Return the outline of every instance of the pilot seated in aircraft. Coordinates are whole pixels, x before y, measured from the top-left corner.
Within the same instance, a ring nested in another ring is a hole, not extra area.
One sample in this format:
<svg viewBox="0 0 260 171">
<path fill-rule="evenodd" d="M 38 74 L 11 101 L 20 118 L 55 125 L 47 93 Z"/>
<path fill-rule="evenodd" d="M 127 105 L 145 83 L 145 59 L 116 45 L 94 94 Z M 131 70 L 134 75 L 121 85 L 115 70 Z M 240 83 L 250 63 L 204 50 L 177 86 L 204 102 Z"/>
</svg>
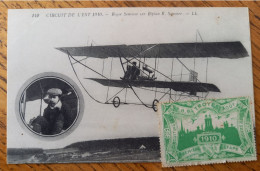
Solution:
<svg viewBox="0 0 260 171">
<path fill-rule="evenodd" d="M 127 65 L 127 69 L 123 78 L 120 79 L 124 79 L 137 80 L 137 79 L 140 74 L 140 69 L 137 65 L 136 67 L 136 62 L 133 62 L 133 66 Z"/>
<path fill-rule="evenodd" d="M 48 105 L 44 110 L 43 116 L 39 116 L 35 119 L 31 120 L 30 125 L 33 130 L 38 133 L 45 135 L 53 135 L 61 133 L 64 129 L 66 127 L 68 127 L 68 124 L 73 122 L 70 122 L 71 112 L 71 110 L 69 106 L 61 101 L 62 92 L 61 89 L 57 88 L 52 88 L 47 91 L 47 97 L 44 101 L 48 103 Z"/>
<path fill-rule="evenodd" d="M 132 65 L 130 79 L 132 80 L 136 80 L 140 74 L 140 69 L 137 65 L 136 67 L 136 62 L 133 62 L 133 67 Z"/>
</svg>

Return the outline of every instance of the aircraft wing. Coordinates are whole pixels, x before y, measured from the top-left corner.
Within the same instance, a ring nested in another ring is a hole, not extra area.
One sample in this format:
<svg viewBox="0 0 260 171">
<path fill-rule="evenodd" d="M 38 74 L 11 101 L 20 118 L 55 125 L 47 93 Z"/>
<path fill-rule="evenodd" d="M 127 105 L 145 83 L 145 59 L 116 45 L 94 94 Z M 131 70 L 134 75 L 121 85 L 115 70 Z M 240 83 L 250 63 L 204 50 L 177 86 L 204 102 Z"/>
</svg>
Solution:
<svg viewBox="0 0 260 171">
<path fill-rule="evenodd" d="M 187 92 L 220 92 L 219 88 L 213 84 L 206 83 L 192 82 L 170 82 L 162 81 L 142 80 L 117 80 L 113 79 L 107 80 L 109 79 L 90 78 L 86 78 L 97 82 L 105 86 L 116 87 L 126 88 L 130 85 L 134 87 L 145 87 L 150 88 L 154 87 L 159 88 L 168 88 L 172 89 L 176 91 Z"/>
<path fill-rule="evenodd" d="M 67 54 L 74 56 L 86 56 L 96 58 L 121 57 L 137 57 L 141 54 L 142 57 L 151 58 L 197 58 L 210 57 L 227 58 L 232 59 L 241 58 L 249 56 L 247 51 L 240 41 L 236 41 L 234 42 L 210 42 L 196 43 L 198 42 L 192 43 L 176 43 L 154 44 L 150 44 L 128 45 L 118 45 L 96 46 L 74 47 L 61 47 L 57 49 Z"/>
</svg>

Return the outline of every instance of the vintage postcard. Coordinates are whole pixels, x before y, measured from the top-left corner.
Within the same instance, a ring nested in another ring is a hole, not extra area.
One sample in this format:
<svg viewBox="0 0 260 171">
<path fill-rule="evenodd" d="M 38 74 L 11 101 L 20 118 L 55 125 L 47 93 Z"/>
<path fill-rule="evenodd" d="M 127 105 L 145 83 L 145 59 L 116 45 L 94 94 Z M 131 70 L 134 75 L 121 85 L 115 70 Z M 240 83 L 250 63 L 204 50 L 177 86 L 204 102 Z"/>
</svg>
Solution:
<svg viewBox="0 0 260 171">
<path fill-rule="evenodd" d="M 231 98 L 211 100 L 207 100 L 189 101 L 158 104 L 160 116 L 160 128 L 161 134 L 160 138 L 161 146 L 161 154 L 163 166 L 167 167 L 174 166 L 196 165 L 201 164 L 220 163 L 256 160 L 256 150 L 254 128 L 253 124 L 254 120 L 254 116 L 252 112 L 252 103 L 248 97 L 240 97 L 238 98 Z"/>
<path fill-rule="evenodd" d="M 252 64 L 249 27 L 248 8 L 85 8 L 79 9 L 12 9 L 8 11 L 8 94 L 7 139 L 8 163 L 57 163 L 80 162 L 160 162 L 160 149 L 157 110 L 157 103 L 166 102 L 247 96 L 253 99 Z"/>
</svg>

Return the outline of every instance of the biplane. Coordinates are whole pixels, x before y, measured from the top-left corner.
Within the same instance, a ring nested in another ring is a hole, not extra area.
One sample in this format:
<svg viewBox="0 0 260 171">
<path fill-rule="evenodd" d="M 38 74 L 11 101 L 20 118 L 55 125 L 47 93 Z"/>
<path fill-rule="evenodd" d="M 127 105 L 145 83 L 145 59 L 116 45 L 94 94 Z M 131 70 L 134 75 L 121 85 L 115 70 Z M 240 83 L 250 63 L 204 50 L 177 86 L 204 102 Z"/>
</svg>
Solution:
<svg viewBox="0 0 260 171">
<path fill-rule="evenodd" d="M 57 49 L 67 54 L 71 65 L 80 83 L 91 98 L 100 103 L 105 104 L 113 104 L 116 108 L 120 106 L 120 104 L 130 104 L 143 105 L 156 111 L 157 111 L 157 103 L 162 100 L 165 96 L 169 96 L 169 100 L 174 101 L 179 100 L 183 97 L 206 98 L 209 92 L 220 92 L 220 89 L 214 84 L 206 82 L 201 82 L 198 78 L 198 73 L 185 65 L 181 59 L 188 58 L 220 58 L 235 59 L 247 57 L 248 53 L 242 43 L 238 41 L 232 42 L 216 42 L 172 43 L 124 45 L 87 46 L 81 47 L 61 47 Z M 95 73 L 98 77 L 92 78 L 83 78 L 108 87 L 119 88 L 119 90 L 104 101 L 100 101 L 94 98 L 81 81 L 78 76 L 74 65 L 80 65 L 90 71 Z M 96 70 L 95 68 L 91 67 L 84 61 L 89 58 L 96 58 L 102 60 L 109 58 L 120 60 L 121 69 L 125 75 L 113 79 Z M 168 71 L 168 73 L 162 72 L 158 67 L 159 63 L 159 59 L 168 59 L 176 59 L 189 73 L 189 80 L 185 81 L 181 79 L 177 80 L 173 78 L 172 73 L 173 65 Z M 130 89 L 137 98 L 138 102 L 134 103 L 128 102 L 126 97 L 124 101 L 118 96 L 124 92 L 122 90 Z M 154 94 L 154 96 L 150 103 L 144 102 L 136 89 L 140 89 Z M 148 64 L 147 60 L 154 60 L 154 65 Z"/>
</svg>

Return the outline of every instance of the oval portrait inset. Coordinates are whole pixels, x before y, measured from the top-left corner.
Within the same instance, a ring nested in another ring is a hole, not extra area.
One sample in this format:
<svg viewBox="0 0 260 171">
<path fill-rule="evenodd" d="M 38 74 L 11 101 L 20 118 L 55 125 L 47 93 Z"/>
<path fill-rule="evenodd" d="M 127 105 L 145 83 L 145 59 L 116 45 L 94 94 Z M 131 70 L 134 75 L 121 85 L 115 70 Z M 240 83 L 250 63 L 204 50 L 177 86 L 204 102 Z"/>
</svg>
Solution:
<svg viewBox="0 0 260 171">
<path fill-rule="evenodd" d="M 38 135 L 46 137 L 47 136 L 51 136 L 51 137 L 63 134 L 72 128 L 78 121 L 83 110 L 83 99 L 80 91 L 76 84 L 70 79 L 60 74 L 54 73 L 45 74 L 41 74 L 34 77 L 27 82 L 22 89 L 19 96 L 19 104 L 18 108 L 20 117 L 24 125 L 32 132 Z"/>
</svg>

